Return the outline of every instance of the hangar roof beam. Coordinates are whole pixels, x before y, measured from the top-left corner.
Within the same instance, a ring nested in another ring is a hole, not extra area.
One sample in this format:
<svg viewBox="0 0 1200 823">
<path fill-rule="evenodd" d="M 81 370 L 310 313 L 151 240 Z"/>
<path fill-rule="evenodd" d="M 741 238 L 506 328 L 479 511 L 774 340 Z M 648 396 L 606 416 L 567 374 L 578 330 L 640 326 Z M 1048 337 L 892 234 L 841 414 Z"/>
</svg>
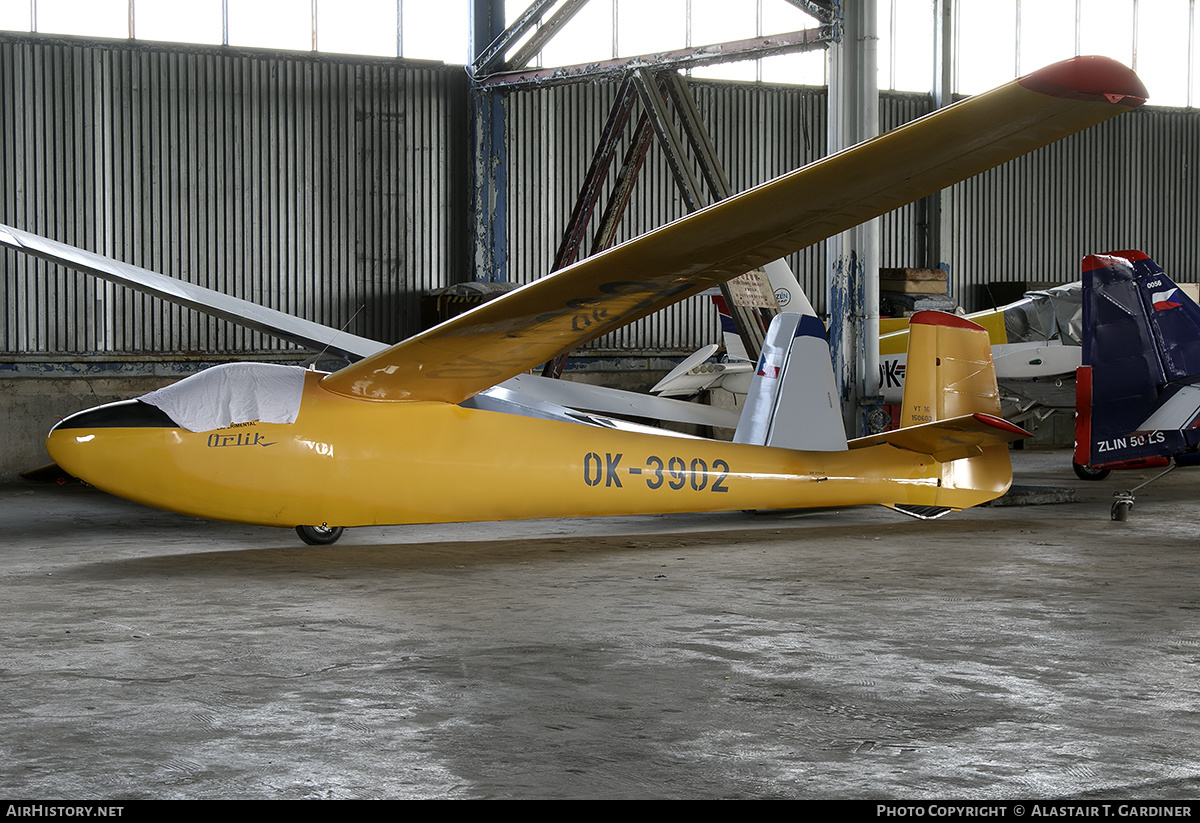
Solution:
<svg viewBox="0 0 1200 823">
<path fill-rule="evenodd" d="M 831 0 L 784 0 L 824 24 L 832 23 L 836 15 L 831 8 L 832 4 Z"/>
<path fill-rule="evenodd" d="M 823 25 L 790 33 L 765 36 L 663 52 L 561 67 L 520 69 L 479 76 L 477 81 L 480 86 L 496 89 L 517 89 L 559 85 L 606 78 L 618 78 L 631 70 L 646 68 L 654 70 L 681 70 L 689 68 L 744 60 L 827 47 L 834 38 L 833 25 Z"/>
</svg>

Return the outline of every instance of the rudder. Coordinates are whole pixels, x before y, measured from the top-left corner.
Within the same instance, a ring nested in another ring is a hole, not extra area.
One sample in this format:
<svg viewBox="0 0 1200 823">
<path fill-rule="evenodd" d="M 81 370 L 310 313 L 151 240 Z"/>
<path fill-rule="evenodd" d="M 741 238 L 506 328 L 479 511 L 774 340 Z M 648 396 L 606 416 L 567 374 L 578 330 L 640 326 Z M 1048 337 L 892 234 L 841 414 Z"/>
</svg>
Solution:
<svg viewBox="0 0 1200 823">
<path fill-rule="evenodd" d="M 962 317 L 927 310 L 913 315 L 910 324 L 906 382 L 901 413 L 901 428 L 893 433 L 892 444 L 903 447 L 904 441 L 910 441 L 912 450 L 929 452 L 934 457 L 940 478 L 931 500 L 922 507 L 892 505 L 892 509 L 923 518 L 984 503 L 1006 493 L 1013 479 L 1008 444 L 1029 434 L 1000 419 L 1000 396 L 991 355 L 991 342 L 986 329 Z"/>
<path fill-rule="evenodd" d="M 992 361 L 989 334 L 984 328 L 962 317 L 933 311 L 921 311 L 911 317 L 905 386 L 901 410 L 901 428 L 978 413 L 1000 417 L 1000 398 Z"/>
<path fill-rule="evenodd" d="M 1200 309 L 1145 253 L 1130 250 L 1087 256 L 1083 262 L 1083 357 L 1078 380 L 1075 463 L 1094 467 L 1119 468 L 1165 464 L 1167 458 L 1200 441 L 1195 431 L 1197 405 L 1191 397 L 1200 368 Z"/>
</svg>

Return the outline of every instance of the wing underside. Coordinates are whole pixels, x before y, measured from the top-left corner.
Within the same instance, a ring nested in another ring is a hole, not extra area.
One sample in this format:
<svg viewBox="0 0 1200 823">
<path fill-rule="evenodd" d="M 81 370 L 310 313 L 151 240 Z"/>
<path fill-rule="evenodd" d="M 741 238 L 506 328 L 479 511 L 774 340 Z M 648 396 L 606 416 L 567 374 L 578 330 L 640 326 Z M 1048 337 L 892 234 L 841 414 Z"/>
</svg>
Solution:
<svg viewBox="0 0 1200 823">
<path fill-rule="evenodd" d="M 387 344 L 354 335 L 244 300 L 7 226 L 0 226 L 0 245 L 116 283 L 289 341 L 316 351 L 325 351 L 355 360 L 377 353 L 388 348 Z"/>
</svg>

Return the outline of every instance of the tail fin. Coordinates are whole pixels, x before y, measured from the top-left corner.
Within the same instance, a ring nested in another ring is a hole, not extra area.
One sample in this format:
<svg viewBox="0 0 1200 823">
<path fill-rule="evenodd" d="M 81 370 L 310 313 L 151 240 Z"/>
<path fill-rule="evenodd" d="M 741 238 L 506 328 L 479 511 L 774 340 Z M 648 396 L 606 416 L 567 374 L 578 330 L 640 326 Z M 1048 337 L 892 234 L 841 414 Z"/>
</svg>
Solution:
<svg viewBox="0 0 1200 823">
<path fill-rule="evenodd" d="M 745 344 L 737 330 L 732 314 L 724 297 L 720 295 L 714 295 L 711 300 L 718 312 L 722 333 L 722 340 L 729 358 L 739 360 L 750 360 Z"/>
<path fill-rule="evenodd" d="M 1194 428 L 1200 417 L 1200 308 L 1144 252 L 1123 251 L 1089 256 L 1083 260 L 1083 358 L 1078 381 L 1075 461 L 1083 465 L 1111 467 L 1175 455 L 1200 439 Z"/>
<path fill-rule="evenodd" d="M 958 316 L 924 310 L 911 318 L 905 383 L 900 424 L 902 428 L 977 413 L 998 417 L 1000 413 L 1000 398 L 992 362 L 989 333 L 979 325 Z"/>
<path fill-rule="evenodd" d="M 932 456 L 934 463 L 920 469 L 920 481 L 906 490 L 909 498 L 884 505 L 915 517 L 929 518 L 991 500 L 1008 490 L 1012 477 L 1007 443 L 1030 436 L 1027 432 L 999 418 L 1000 398 L 992 362 L 988 331 L 965 318 L 926 310 L 911 317 L 906 376 L 900 429 L 850 441 L 850 449 L 865 448 L 886 443 L 896 448 Z"/>
<path fill-rule="evenodd" d="M 833 372 L 829 348 L 823 325 L 815 315 L 782 313 L 774 318 L 769 328 L 734 438 L 734 442 L 812 451 L 839 451 L 848 448 Z"/>
</svg>

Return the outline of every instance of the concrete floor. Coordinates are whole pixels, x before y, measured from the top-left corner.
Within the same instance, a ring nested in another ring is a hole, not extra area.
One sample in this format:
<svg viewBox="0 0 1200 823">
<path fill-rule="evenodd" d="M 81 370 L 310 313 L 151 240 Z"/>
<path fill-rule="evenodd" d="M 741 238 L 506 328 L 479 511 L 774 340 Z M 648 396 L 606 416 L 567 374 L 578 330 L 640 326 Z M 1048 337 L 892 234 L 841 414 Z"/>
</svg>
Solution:
<svg viewBox="0 0 1200 823">
<path fill-rule="evenodd" d="M 1176 472 L 1143 493 L 1126 524 L 1109 520 L 1110 493 L 1140 474 L 1083 484 L 1071 475 L 1068 452 L 1015 452 L 1018 482 L 1077 487 L 1077 504 L 980 508 L 933 523 L 914 522 L 880 508 L 771 515 L 730 514 L 352 530 L 334 548 L 306 548 L 290 532 L 201 521 L 145 509 L 82 487 L 10 486 L 0 488 L 3 645 L 0 660 L 0 796 L 36 798 L 901 798 L 1193 798 L 1200 795 L 1200 629 L 1196 524 L 1200 472 Z"/>
</svg>

